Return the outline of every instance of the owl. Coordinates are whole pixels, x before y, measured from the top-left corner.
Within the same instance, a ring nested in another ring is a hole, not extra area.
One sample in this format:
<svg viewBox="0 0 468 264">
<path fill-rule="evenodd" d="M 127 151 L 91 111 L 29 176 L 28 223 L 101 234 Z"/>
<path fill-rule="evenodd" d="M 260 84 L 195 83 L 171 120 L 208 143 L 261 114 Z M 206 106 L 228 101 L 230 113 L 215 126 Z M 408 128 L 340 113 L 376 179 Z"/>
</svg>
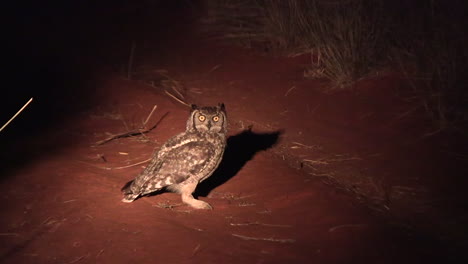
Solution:
<svg viewBox="0 0 468 264">
<path fill-rule="evenodd" d="M 211 209 L 212 207 L 207 203 L 203 201 L 195 199 L 192 195 L 199 183 L 212 175 L 220 163 L 226 146 L 227 120 L 226 110 L 224 104 L 218 104 L 218 106 L 212 107 L 198 107 L 193 104 L 186 126 L 186 131 L 175 136 L 170 139 L 163 145 L 159 151 L 154 154 L 152 159 L 148 166 L 132 181 L 126 184 L 122 189 L 124 195 L 123 202 L 132 202 L 139 197 L 150 193 L 164 189 L 181 194 L 182 201 L 194 208 L 199 209 Z"/>
</svg>

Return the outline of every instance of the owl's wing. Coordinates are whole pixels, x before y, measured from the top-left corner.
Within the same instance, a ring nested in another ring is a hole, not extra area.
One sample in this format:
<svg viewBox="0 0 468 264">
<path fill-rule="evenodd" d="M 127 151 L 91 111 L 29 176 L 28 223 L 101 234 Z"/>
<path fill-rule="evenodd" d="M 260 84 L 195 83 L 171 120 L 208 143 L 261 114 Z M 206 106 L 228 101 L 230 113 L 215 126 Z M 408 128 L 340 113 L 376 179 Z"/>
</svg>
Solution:
<svg viewBox="0 0 468 264">
<path fill-rule="evenodd" d="M 187 140 L 183 140 L 188 135 L 184 133 L 181 133 L 169 139 L 158 151 L 154 153 L 150 162 L 142 172 L 132 181 L 122 188 L 123 193 L 135 193 L 141 194 L 141 190 L 145 184 L 155 178 L 163 163 L 166 159 L 167 154 L 171 153 L 171 151 L 187 143 Z"/>
<path fill-rule="evenodd" d="M 197 177 L 201 173 L 215 153 L 215 147 L 213 144 L 206 141 L 189 141 L 171 149 L 167 149 L 163 155 L 158 155 L 159 158 L 150 163 L 146 169 L 135 179 L 134 187 L 139 187 L 139 193 L 143 195 L 152 192 L 159 190 L 167 186 L 180 183 L 186 180 L 190 177 Z"/>
</svg>

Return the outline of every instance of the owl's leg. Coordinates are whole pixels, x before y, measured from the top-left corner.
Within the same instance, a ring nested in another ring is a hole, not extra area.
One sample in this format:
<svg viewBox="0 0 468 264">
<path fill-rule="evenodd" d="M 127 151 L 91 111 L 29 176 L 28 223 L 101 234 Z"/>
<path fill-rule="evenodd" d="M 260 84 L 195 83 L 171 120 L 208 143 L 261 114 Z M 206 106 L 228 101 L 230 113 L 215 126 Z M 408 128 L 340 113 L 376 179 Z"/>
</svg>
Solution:
<svg viewBox="0 0 468 264">
<path fill-rule="evenodd" d="M 199 183 L 195 182 L 193 183 L 189 183 L 182 186 L 181 185 L 180 191 L 182 199 L 183 202 L 194 208 L 199 209 L 212 209 L 211 205 L 203 201 L 195 199 L 192 194 L 195 190 L 196 186 Z"/>
</svg>

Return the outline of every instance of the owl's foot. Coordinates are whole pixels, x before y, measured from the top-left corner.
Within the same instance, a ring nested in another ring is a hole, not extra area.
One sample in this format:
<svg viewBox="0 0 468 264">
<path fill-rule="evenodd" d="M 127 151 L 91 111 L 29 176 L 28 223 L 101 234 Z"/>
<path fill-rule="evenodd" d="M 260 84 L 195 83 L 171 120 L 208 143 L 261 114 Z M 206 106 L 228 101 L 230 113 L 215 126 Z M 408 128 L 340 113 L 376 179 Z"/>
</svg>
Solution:
<svg viewBox="0 0 468 264">
<path fill-rule="evenodd" d="M 187 204 L 192 207 L 196 209 L 202 209 L 211 210 L 213 209 L 211 205 L 209 203 L 199 200 L 193 198 L 193 200 L 187 201 L 183 201 Z"/>
<path fill-rule="evenodd" d="M 195 199 L 192 195 L 196 187 L 197 183 L 189 183 L 191 184 L 184 185 L 180 190 L 183 202 L 196 209 L 213 209 L 211 205 L 203 201 Z"/>
</svg>

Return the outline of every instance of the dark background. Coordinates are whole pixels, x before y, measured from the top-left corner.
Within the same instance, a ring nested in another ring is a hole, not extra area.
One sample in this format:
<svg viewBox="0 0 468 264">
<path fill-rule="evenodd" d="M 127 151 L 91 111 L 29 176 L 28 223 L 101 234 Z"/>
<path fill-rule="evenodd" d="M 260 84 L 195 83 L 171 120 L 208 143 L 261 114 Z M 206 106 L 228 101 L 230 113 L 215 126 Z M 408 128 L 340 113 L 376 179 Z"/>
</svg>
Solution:
<svg viewBox="0 0 468 264">
<path fill-rule="evenodd" d="M 183 15 L 185 9 L 193 7 L 189 2 L 183 1 L 32 1 L 20 2 L 11 1 L 1 9 L 6 20 L 3 41 L 6 45 L 2 61 L 4 72 L 2 99 L 0 106 L 0 120 L 5 123 L 29 98 L 34 97 L 34 101 L 2 132 L 2 141 L 26 135 L 32 136 L 47 128 L 53 128 L 63 119 L 69 119 L 74 112 L 84 109 L 92 102 L 101 78 L 107 74 L 119 73 L 126 64 L 132 42 L 140 43 L 155 37 L 163 38 L 164 34 L 171 31 L 174 22 L 188 17 Z"/>
</svg>

